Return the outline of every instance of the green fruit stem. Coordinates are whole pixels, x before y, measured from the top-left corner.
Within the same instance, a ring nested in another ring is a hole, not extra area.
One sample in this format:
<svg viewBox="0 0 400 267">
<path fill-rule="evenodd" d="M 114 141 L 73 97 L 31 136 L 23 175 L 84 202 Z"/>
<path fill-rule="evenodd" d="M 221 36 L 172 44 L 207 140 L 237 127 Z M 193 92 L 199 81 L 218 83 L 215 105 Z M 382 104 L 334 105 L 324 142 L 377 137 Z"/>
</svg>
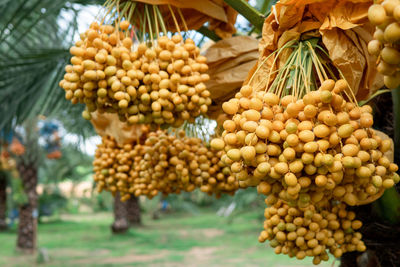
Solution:
<svg viewBox="0 0 400 267">
<path fill-rule="evenodd" d="M 242 15 L 260 31 L 261 31 L 264 23 L 265 17 L 263 14 L 249 4 L 244 0 L 224 0 L 226 3 Z"/>
</svg>

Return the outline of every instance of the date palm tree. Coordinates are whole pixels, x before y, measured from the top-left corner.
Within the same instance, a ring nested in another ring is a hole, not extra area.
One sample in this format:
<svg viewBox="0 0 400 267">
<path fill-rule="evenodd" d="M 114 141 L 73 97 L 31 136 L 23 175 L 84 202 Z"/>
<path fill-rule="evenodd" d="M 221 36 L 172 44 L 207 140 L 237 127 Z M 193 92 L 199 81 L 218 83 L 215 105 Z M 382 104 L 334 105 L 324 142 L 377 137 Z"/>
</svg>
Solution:
<svg viewBox="0 0 400 267">
<path fill-rule="evenodd" d="M 20 207 L 20 215 L 17 244 L 17 250 L 30 252 L 36 249 L 37 199 L 36 187 L 38 179 L 38 165 L 40 161 L 38 146 L 38 139 L 35 122 L 38 115 L 43 115 L 61 118 L 69 128 L 82 135 L 89 134 L 91 128 L 88 122 L 80 119 L 83 106 L 71 106 L 64 98 L 63 92 L 58 86 L 58 82 L 64 73 L 64 67 L 67 63 L 69 58 L 68 48 L 69 48 L 78 28 L 77 18 L 80 8 L 84 5 L 96 4 L 96 1 L 86 0 L 38 0 L 34 1 L 16 0 L 5 0 L 0 3 L 1 14 L 0 22 L 0 129 L 9 130 L 23 124 L 27 153 L 18 159 L 18 168 L 23 182 L 24 190 L 28 198 L 28 202 Z"/>
<path fill-rule="evenodd" d="M 141 224 L 142 223 L 141 218 L 141 212 L 139 202 L 139 198 L 134 196 L 133 196 L 125 202 L 127 202 L 127 219 L 130 226 L 136 226 Z"/>
<path fill-rule="evenodd" d="M 42 161 L 43 154 L 38 146 L 38 135 L 35 129 L 38 114 L 53 117 L 61 121 L 67 130 L 82 137 L 87 137 L 93 135 L 94 131 L 89 123 L 81 118 L 82 105 L 72 106 L 64 97 L 64 92 L 57 86 L 64 73 L 64 68 L 70 58 L 69 49 L 78 32 L 78 16 L 81 9 L 87 6 L 104 4 L 101 0 L 40 0 L 35 1 L 15 0 L 5 0 L 0 3 L 0 8 L 3 14 L 0 19 L 0 129 L 7 130 L 22 126 L 25 137 L 25 143 L 27 154 L 18 158 L 18 170 L 21 177 L 28 202 L 20 206 L 20 213 L 17 244 L 17 250 L 25 252 L 33 252 L 36 247 L 36 240 L 38 208 L 38 197 L 36 191 L 38 180 L 38 168 Z M 122 209 L 116 208 L 117 217 L 123 215 L 129 225 L 140 223 L 140 211 L 137 197 L 132 199 L 128 203 L 122 203 Z M 0 228 L 5 222 L 5 185 L 0 177 Z"/>
<path fill-rule="evenodd" d="M 141 212 L 138 198 L 133 196 L 131 198 L 124 202 L 121 201 L 119 192 L 114 197 L 114 207 L 113 205 L 114 213 L 114 221 L 111 226 L 111 231 L 115 234 L 119 234 L 124 233 L 132 226 L 137 226 L 141 224 Z"/>
<path fill-rule="evenodd" d="M 114 204 L 113 208 L 114 214 L 114 221 L 111 226 L 111 229 L 112 233 L 117 234 L 122 234 L 126 232 L 129 228 L 129 222 L 127 216 L 127 202 L 123 202 L 121 201 L 119 192 L 118 191 L 114 197 Z"/>
</svg>

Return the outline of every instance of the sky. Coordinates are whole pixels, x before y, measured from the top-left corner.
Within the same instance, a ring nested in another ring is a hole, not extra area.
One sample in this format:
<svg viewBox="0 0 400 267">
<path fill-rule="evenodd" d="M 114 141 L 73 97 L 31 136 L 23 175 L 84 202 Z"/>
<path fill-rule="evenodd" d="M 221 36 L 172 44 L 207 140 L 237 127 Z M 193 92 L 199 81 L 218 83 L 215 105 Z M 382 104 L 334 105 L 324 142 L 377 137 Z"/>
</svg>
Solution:
<svg viewBox="0 0 400 267">
<path fill-rule="evenodd" d="M 73 134 L 67 133 L 67 134 L 63 136 L 63 142 L 67 143 L 68 144 L 79 144 L 79 147 L 82 152 L 92 156 L 94 155 L 96 148 L 97 145 L 101 143 L 101 137 L 99 136 L 95 136 L 85 139 L 84 141 L 80 140 L 79 136 L 75 134 Z"/>
</svg>

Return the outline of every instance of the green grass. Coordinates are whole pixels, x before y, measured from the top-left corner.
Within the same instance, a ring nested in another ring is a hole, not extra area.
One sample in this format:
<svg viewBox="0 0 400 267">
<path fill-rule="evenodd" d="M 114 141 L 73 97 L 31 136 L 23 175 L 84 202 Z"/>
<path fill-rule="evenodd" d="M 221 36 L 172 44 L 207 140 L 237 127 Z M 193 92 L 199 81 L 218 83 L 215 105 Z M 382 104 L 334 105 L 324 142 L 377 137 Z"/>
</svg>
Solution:
<svg viewBox="0 0 400 267">
<path fill-rule="evenodd" d="M 20 256 L 15 251 L 16 229 L 12 229 L 5 233 L 0 233 L 0 266 L 44 266 L 48 267 L 71 266 L 266 266 L 270 267 L 297 266 L 311 266 L 311 260 L 298 261 L 283 255 L 275 255 L 272 249 L 265 244 L 260 244 L 257 240 L 258 234 L 262 226 L 262 222 L 258 220 L 258 213 L 248 213 L 241 215 L 230 224 L 226 218 L 220 217 L 213 212 L 206 211 L 196 215 L 184 214 L 172 214 L 165 216 L 159 220 L 151 220 L 148 216 L 144 216 L 144 225 L 140 227 L 131 229 L 126 235 L 112 235 L 109 227 L 112 221 L 111 214 L 83 214 L 63 216 L 61 221 L 52 222 L 39 225 L 38 243 L 40 248 L 46 248 L 50 257 L 50 262 L 37 264 L 37 256 Z M 324 265 L 331 266 L 332 260 Z"/>
</svg>

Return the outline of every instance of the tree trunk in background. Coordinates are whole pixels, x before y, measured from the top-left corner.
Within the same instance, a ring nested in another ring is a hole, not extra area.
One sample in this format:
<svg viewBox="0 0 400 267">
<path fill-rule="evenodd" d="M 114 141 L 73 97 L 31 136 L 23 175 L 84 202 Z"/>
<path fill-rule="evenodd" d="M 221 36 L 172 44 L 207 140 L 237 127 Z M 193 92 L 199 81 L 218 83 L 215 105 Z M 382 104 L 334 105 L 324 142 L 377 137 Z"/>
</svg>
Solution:
<svg viewBox="0 0 400 267">
<path fill-rule="evenodd" d="M 139 202 L 139 198 L 133 196 L 128 200 L 126 201 L 127 211 L 127 218 L 130 225 L 131 226 L 140 225 L 141 223 L 141 212 Z"/>
<path fill-rule="evenodd" d="M 3 231 L 7 229 L 6 216 L 7 204 L 6 199 L 7 201 L 7 194 L 6 190 L 7 186 L 7 182 L 5 173 L 2 171 L 0 171 L 0 231 Z"/>
<path fill-rule="evenodd" d="M 30 163 L 20 162 L 18 165 L 18 170 L 20 174 L 24 188 L 24 190 L 29 202 L 19 207 L 19 224 L 18 228 L 17 249 L 19 251 L 29 253 L 33 253 L 36 248 L 37 222 L 38 212 L 38 196 L 36 191 L 36 187 L 38 182 L 37 172 L 37 168 L 34 164 Z"/>
<path fill-rule="evenodd" d="M 114 198 L 114 221 L 112 225 L 111 224 L 111 229 L 114 234 L 125 233 L 129 228 L 129 223 L 127 218 L 127 214 L 128 214 L 126 202 L 122 202 L 120 199 L 120 195 L 117 191 L 117 193 Z"/>
</svg>

